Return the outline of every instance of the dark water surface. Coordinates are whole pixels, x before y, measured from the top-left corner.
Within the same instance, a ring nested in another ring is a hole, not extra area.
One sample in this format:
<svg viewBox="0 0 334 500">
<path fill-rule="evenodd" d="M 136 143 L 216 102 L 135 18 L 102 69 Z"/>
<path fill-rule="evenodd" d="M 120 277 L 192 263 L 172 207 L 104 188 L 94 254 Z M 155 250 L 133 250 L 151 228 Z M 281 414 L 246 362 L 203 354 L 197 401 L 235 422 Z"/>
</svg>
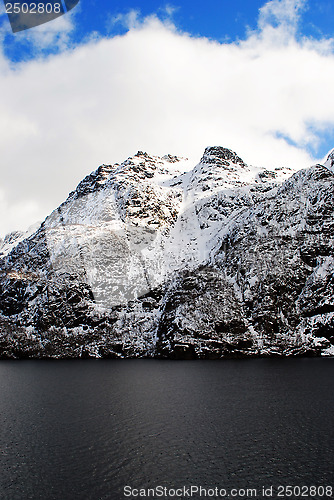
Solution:
<svg viewBox="0 0 334 500">
<path fill-rule="evenodd" d="M 161 485 L 174 488 L 192 484 L 210 487 L 241 488 L 277 485 L 334 485 L 334 359 L 256 359 L 221 361 L 92 360 L 72 361 L 0 361 L 0 500 L 41 499 L 45 500 L 100 499 L 119 500 L 125 498 L 122 487 L 129 485 L 136 489 Z"/>
</svg>

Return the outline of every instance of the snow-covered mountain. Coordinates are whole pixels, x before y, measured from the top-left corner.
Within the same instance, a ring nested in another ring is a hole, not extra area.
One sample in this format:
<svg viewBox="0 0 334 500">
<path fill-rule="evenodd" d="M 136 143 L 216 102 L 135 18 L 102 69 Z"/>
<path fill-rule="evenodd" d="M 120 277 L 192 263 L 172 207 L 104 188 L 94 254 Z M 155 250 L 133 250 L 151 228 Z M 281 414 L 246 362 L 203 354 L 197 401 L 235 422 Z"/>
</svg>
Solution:
<svg viewBox="0 0 334 500">
<path fill-rule="evenodd" d="M 17 244 L 30 236 L 36 232 L 39 227 L 41 223 L 39 222 L 29 227 L 26 231 L 14 231 L 8 234 L 2 240 L 0 237 L 0 258 L 8 254 Z"/>
<path fill-rule="evenodd" d="M 323 161 L 323 164 L 328 168 L 334 171 L 334 149 L 332 149 L 326 156 Z"/>
<path fill-rule="evenodd" d="M 259 355 L 305 355 L 334 354 L 334 219 L 334 197 L 333 150 L 322 163 L 301 171 L 290 168 L 263 169 L 249 166 L 231 150 L 221 147 L 208 147 L 198 165 L 193 167 L 188 160 L 169 155 L 158 157 L 139 152 L 121 164 L 103 165 L 83 180 L 62 205 L 52 212 L 33 234 L 11 236 L 0 251 L 0 357 L 129 357 L 214 358 Z"/>
</svg>

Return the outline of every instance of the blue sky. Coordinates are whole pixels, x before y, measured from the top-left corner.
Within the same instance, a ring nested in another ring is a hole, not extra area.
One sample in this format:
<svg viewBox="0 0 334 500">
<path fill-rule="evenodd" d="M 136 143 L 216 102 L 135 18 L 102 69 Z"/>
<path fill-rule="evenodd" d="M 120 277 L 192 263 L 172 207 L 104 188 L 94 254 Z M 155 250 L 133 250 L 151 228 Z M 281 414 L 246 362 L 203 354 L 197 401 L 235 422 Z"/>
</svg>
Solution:
<svg viewBox="0 0 334 500">
<path fill-rule="evenodd" d="M 47 24 L 13 35 L 2 3 L 0 13 L 0 147 L 1 152 L 0 213 L 7 215 L 0 220 L 0 236 L 12 229 L 24 228 L 45 216 L 61 202 L 83 177 L 103 163 L 120 162 L 140 150 L 159 155 L 170 153 L 188 157 L 196 163 L 207 145 L 220 145 L 234 149 L 247 163 L 270 167 L 285 165 L 302 168 L 320 160 L 334 145 L 334 42 L 332 31 L 334 16 L 334 2 L 330 0 L 222 0 L 161 2 L 157 1 L 114 2 L 102 0 L 82 0 L 71 12 Z"/>
<path fill-rule="evenodd" d="M 172 2 L 165 2 L 158 0 L 135 1 L 81 0 L 75 11 L 75 26 L 71 34 L 71 44 L 77 44 L 84 43 L 88 37 L 94 36 L 109 37 L 124 33 L 127 29 L 122 23 L 115 21 L 119 15 L 125 15 L 130 11 L 136 11 L 140 17 L 144 18 L 151 15 L 156 15 L 163 20 L 170 18 L 179 29 L 195 36 L 202 36 L 222 42 L 231 42 L 245 38 L 248 32 L 257 28 L 259 9 L 266 3 L 262 0 L 207 0 L 203 2 L 187 0 Z M 334 2 L 330 0 L 311 0 L 302 7 L 298 31 L 298 37 L 309 36 L 319 39 L 331 37 L 333 33 L 334 11 Z M 4 41 L 4 49 L 7 56 L 12 60 L 16 62 L 29 59 L 36 56 L 35 48 L 25 41 L 25 37 L 7 32 Z M 58 52 L 58 46 L 49 46 L 41 52 L 45 54 Z"/>
</svg>

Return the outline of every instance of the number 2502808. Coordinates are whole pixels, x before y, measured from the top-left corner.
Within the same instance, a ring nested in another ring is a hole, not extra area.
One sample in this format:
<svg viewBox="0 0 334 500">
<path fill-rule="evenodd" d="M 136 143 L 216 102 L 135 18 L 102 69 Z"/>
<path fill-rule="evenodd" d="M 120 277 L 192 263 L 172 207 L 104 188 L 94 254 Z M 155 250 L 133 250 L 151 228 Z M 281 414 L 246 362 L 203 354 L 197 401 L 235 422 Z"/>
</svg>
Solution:
<svg viewBox="0 0 334 500">
<path fill-rule="evenodd" d="M 13 3 L 9 2 L 5 4 L 7 14 L 58 14 L 62 13 L 61 3 L 45 3 L 47 4 L 41 3 L 21 3 L 17 2 Z"/>
</svg>

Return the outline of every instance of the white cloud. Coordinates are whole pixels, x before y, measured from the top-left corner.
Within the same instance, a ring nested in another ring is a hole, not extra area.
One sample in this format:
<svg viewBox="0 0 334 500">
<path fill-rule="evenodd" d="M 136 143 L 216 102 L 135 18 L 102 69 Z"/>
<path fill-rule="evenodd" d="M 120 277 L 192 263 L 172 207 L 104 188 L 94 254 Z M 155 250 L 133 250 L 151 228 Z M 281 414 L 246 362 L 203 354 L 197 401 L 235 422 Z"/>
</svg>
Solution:
<svg viewBox="0 0 334 500">
<path fill-rule="evenodd" d="M 133 9 L 131 9 L 131 10 L 124 14 L 120 13 L 116 15 L 110 17 L 107 21 L 107 27 L 112 29 L 115 25 L 120 25 L 129 30 L 131 29 L 138 28 L 140 24 L 140 14 L 139 10 Z"/>
<path fill-rule="evenodd" d="M 286 39 L 281 20 L 276 27 L 265 21 L 268 12 L 275 13 L 278 20 L 281 5 L 296 5 L 289 18 L 293 23 L 301 2 L 273 1 L 265 5 L 260 15 L 261 29 L 240 43 L 222 44 L 178 32 L 170 23 L 164 24 L 154 17 L 141 21 L 137 18 L 127 34 L 109 39 L 90 41 L 84 45 L 58 55 L 21 64 L 13 70 L 4 58 L 0 59 L 0 92 L 5 98 L 0 103 L 1 190 L 3 194 L 0 224 L 0 233 L 27 226 L 46 215 L 61 202 L 83 177 L 102 163 L 121 161 L 140 150 L 162 155 L 168 153 L 191 157 L 194 162 L 198 161 L 206 145 L 221 145 L 234 149 L 246 162 L 268 166 L 284 164 L 302 167 L 314 162 L 304 149 L 307 143 L 318 140 L 316 130 L 326 126 L 333 126 L 334 118 L 334 59 L 329 41 L 296 40 L 291 34 Z M 298 148 L 288 144 L 281 136 L 286 136 L 297 143 Z"/>
<path fill-rule="evenodd" d="M 259 19 L 258 24 L 260 29 L 264 29 L 270 26 L 276 27 L 284 25 L 296 29 L 300 16 L 301 11 L 306 8 L 306 0 L 270 0 L 264 4 L 264 6 L 259 9 Z"/>
<path fill-rule="evenodd" d="M 164 8 L 165 14 L 170 18 L 172 18 L 175 12 L 177 12 L 179 9 L 180 8 L 170 4 L 166 4 Z"/>
<path fill-rule="evenodd" d="M 35 47 L 35 51 L 41 51 L 49 48 L 61 50 L 65 50 L 69 46 L 71 33 L 74 29 L 74 17 L 77 13 L 76 10 L 57 18 L 50 22 L 40 25 L 33 29 L 24 31 L 15 36 L 21 37 L 32 43 Z"/>
<path fill-rule="evenodd" d="M 30 221 L 32 220 L 36 222 L 40 220 L 39 218 L 41 214 L 41 208 L 38 202 L 32 199 L 17 199 L 14 204 L 9 202 L 4 193 L 1 189 L 0 194 L 0 203 L 1 225 L 5 230 L 0 234 L 0 238 L 6 233 L 16 228 L 20 229 L 21 227 L 25 230 L 28 229 L 28 224 L 22 225 L 22 221 Z"/>
</svg>

